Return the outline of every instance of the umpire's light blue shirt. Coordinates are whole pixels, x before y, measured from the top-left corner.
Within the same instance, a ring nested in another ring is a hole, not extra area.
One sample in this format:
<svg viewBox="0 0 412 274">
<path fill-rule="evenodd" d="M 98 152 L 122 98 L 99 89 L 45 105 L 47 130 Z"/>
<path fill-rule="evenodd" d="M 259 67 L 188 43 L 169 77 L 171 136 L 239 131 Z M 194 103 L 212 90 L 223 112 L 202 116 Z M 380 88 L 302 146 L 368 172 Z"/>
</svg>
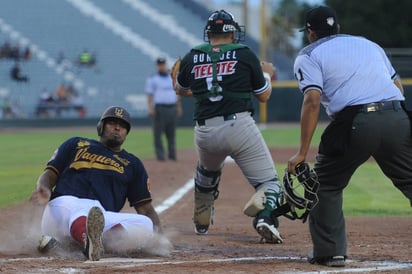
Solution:
<svg viewBox="0 0 412 274">
<path fill-rule="evenodd" d="M 383 49 L 378 45 L 362 37 L 340 34 L 326 37 L 318 40 L 302 49 L 296 59 L 294 66 L 294 73 L 299 85 L 299 89 L 304 93 L 312 89 L 320 90 L 321 96 L 321 103 L 325 108 L 328 115 L 332 116 L 347 106 L 363 104 L 374 102 L 396 100 L 404 100 L 404 97 L 398 88 L 394 85 L 393 81 L 396 76 L 396 72 L 386 55 Z"/>
</svg>

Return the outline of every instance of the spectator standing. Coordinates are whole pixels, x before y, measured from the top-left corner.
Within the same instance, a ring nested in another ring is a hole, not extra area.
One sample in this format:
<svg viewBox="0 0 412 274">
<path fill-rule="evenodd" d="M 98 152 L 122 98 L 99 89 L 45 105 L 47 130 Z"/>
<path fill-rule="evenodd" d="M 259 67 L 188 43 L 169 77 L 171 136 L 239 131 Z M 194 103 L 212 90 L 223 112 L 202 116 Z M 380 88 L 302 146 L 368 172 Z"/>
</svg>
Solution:
<svg viewBox="0 0 412 274">
<path fill-rule="evenodd" d="M 30 46 L 26 46 L 22 54 L 22 58 L 26 61 L 30 60 L 31 58 L 31 51 Z"/>
<path fill-rule="evenodd" d="M 156 61 L 157 72 L 149 77 L 146 82 L 145 92 L 147 93 L 149 115 L 153 121 L 153 135 L 154 147 L 157 160 L 161 161 L 165 161 L 166 157 L 162 139 L 163 134 L 165 135 L 167 142 L 167 158 L 171 160 L 177 160 L 176 153 L 176 134 L 177 118 L 182 116 L 182 109 L 180 99 L 174 90 L 172 80 L 167 67 L 166 59 L 160 56 Z"/>
<path fill-rule="evenodd" d="M 10 57 L 11 55 L 12 49 L 11 45 L 9 41 L 5 41 L 3 45 L 1 47 L 0 54 L 1 58 L 12 58 Z"/>
<path fill-rule="evenodd" d="M 56 97 L 58 101 L 63 102 L 68 102 L 70 98 L 68 94 L 67 90 L 63 82 L 57 87 L 56 92 Z"/>
<path fill-rule="evenodd" d="M 79 58 L 78 63 L 79 61 L 79 65 L 86 66 L 90 66 L 90 67 L 95 65 L 96 63 L 96 55 L 95 53 L 91 53 L 86 49 L 80 54 Z"/>
<path fill-rule="evenodd" d="M 9 97 L 8 98 L 7 96 L 3 98 L 2 105 L 2 117 L 5 118 L 12 118 L 14 116 L 11 104 Z"/>
<path fill-rule="evenodd" d="M 79 61 L 80 65 L 89 65 L 91 61 L 91 55 L 87 49 L 86 49 L 80 54 L 79 58 Z"/>
<path fill-rule="evenodd" d="M 379 45 L 362 37 L 340 34 L 335 10 L 322 6 L 309 10 L 306 14 L 304 30 L 310 44 L 301 50 L 295 61 L 294 70 L 303 98 L 301 113 L 301 143 L 298 152 L 288 160 L 288 171 L 293 173 L 298 163 L 305 161 L 317 123 L 321 103 L 332 120 L 322 134 L 314 168 L 320 184 L 318 192 L 319 203 L 311 211 L 309 217 L 309 226 L 314 249 L 308 256 L 309 263 L 343 268 L 347 255 L 347 242 L 343 209 L 343 192 L 357 168 L 373 156 L 385 175 L 392 181 L 393 185 L 403 193 L 412 205 L 412 142 L 410 121 L 407 113 L 402 106 L 405 101 L 403 88 L 400 79 L 383 50 Z"/>
</svg>

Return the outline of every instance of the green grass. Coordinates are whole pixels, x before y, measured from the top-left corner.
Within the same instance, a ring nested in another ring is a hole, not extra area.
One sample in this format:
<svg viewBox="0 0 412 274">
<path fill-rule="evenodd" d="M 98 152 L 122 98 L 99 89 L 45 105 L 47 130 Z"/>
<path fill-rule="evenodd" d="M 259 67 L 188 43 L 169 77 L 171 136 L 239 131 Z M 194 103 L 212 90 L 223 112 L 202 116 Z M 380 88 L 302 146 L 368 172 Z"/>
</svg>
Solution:
<svg viewBox="0 0 412 274">
<path fill-rule="evenodd" d="M 48 131 L 32 133 L 0 133 L 0 208 L 27 200 L 35 186 L 36 181 L 48 160 L 60 143 L 72 136 L 80 136 L 96 138 L 96 132 L 94 128 L 69 131 L 53 132 Z M 344 209 L 346 215 L 362 216 L 366 215 L 377 216 L 399 216 L 412 215 L 408 200 L 402 195 L 382 173 L 376 164 L 368 162 L 361 166 L 354 175 L 349 185 L 344 192 Z M 269 147 L 296 147 L 299 142 L 299 126 L 278 125 L 266 129 L 262 129 L 262 133 Z M 135 128 L 130 133 L 124 147 L 128 151 L 133 153 L 142 159 L 153 157 L 152 134 L 150 128 Z M 193 149 L 193 128 L 179 128 L 177 134 L 177 149 Z M 311 144 L 317 147 L 323 127 L 321 126 L 317 130 Z M 281 178 L 285 167 L 285 163 L 276 163 L 276 167 Z"/>
</svg>

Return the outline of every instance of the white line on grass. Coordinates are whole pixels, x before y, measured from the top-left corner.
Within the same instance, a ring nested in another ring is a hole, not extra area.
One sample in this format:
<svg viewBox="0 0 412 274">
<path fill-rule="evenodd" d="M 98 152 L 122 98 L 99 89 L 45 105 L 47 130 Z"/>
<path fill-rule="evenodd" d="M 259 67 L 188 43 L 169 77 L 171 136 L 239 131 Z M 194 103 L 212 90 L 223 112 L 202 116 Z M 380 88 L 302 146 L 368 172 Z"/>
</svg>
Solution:
<svg viewBox="0 0 412 274">
<path fill-rule="evenodd" d="M 160 214 L 171 207 L 177 202 L 190 190 L 194 187 L 194 180 L 192 179 L 187 182 L 186 182 L 184 186 L 180 188 L 168 198 L 165 200 L 159 205 L 155 207 L 155 211 L 156 210 L 158 214 Z"/>
<path fill-rule="evenodd" d="M 155 209 L 159 215 L 160 214 L 170 208 L 175 204 L 189 191 L 194 187 L 194 181 L 195 180 L 191 179 L 188 181 L 180 188 L 168 198 L 165 200 L 159 205 L 155 207 Z M 225 163 L 234 163 L 234 160 L 229 156 L 225 159 Z"/>
</svg>

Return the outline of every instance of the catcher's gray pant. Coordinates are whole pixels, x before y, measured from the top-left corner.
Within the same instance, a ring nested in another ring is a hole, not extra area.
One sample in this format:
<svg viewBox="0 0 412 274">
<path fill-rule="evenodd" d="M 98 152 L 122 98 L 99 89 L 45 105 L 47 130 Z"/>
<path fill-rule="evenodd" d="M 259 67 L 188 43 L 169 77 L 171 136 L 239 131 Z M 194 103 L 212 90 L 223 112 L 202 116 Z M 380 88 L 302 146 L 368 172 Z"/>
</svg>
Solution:
<svg viewBox="0 0 412 274">
<path fill-rule="evenodd" d="M 309 224 L 313 245 L 314 257 L 325 257 L 339 255 L 347 256 L 347 245 L 344 216 L 342 208 L 342 198 L 343 190 L 347 185 L 352 175 L 359 166 L 373 156 L 383 172 L 402 193 L 412 202 L 412 139 L 410 122 L 404 110 L 385 110 L 376 112 L 360 113 L 355 116 L 352 126 L 347 152 L 342 156 L 333 157 L 319 154 L 316 159 L 315 168 L 320 183 L 320 187 L 318 192 L 319 202 L 315 208 L 311 211 Z"/>
<path fill-rule="evenodd" d="M 280 192 L 280 190 L 277 173 L 269 150 L 254 120 L 249 112 L 236 113 L 236 119 L 232 120 L 224 121 L 223 117 L 216 117 L 206 120 L 204 125 L 195 127 L 195 145 L 198 156 L 200 166 L 209 171 L 220 171 L 223 167 L 226 156 L 231 156 L 239 167 L 251 185 L 256 189 L 260 189 L 263 185 Z"/>
</svg>

